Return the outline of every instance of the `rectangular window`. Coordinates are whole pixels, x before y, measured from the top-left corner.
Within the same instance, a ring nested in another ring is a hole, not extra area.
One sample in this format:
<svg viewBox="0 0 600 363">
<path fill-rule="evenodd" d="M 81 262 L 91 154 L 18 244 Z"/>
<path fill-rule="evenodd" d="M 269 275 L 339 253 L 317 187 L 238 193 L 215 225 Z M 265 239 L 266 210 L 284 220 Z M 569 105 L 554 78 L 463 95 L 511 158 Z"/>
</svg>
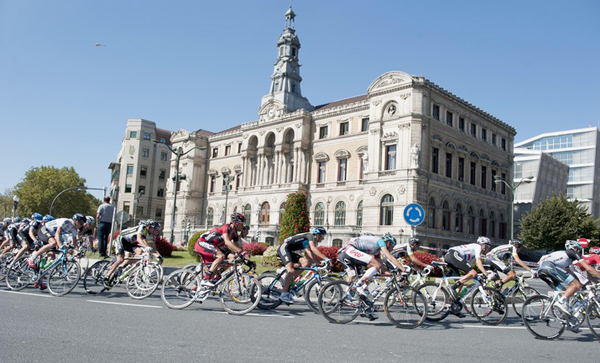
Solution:
<svg viewBox="0 0 600 363">
<path fill-rule="evenodd" d="M 340 122 L 340 127 L 339 134 L 340 136 L 345 135 L 349 133 L 349 123 L 347 122 L 342 122 L 341 124 Z"/>
<path fill-rule="evenodd" d="M 240 143 L 242 142 L 238 143 L 238 151 L 237 149 L 238 154 L 241 153 L 242 149 L 242 143 Z"/>
<path fill-rule="evenodd" d="M 465 132 L 465 119 L 463 117 L 459 117 L 459 129 L 460 131 Z"/>
<path fill-rule="evenodd" d="M 161 152 L 161 161 L 166 161 L 168 160 L 168 156 L 167 152 Z"/>
<path fill-rule="evenodd" d="M 476 185 L 476 164 L 475 162 L 471 162 L 470 165 L 470 184 L 472 185 Z"/>
<path fill-rule="evenodd" d="M 231 145 L 227 145 L 225 148 L 225 154 L 223 155 L 227 156 L 230 155 L 231 151 Z"/>
<path fill-rule="evenodd" d="M 130 184 L 126 184 L 125 189 L 125 193 L 131 193 L 132 189 L 132 185 Z"/>
<path fill-rule="evenodd" d="M 212 193 L 216 192 L 215 191 L 216 185 L 216 177 L 215 175 L 211 175 L 210 178 L 210 187 L 209 191 Z"/>
<path fill-rule="evenodd" d="M 133 168 L 134 168 L 132 164 L 128 164 L 127 167 L 127 175 L 133 175 Z"/>
<path fill-rule="evenodd" d="M 439 106 L 434 104 L 432 107 L 432 117 L 436 120 L 440 120 L 440 108 Z"/>
<path fill-rule="evenodd" d="M 492 145 L 497 146 L 497 135 L 494 133 L 492 133 Z"/>
<path fill-rule="evenodd" d="M 139 217 L 143 216 L 144 210 L 143 206 L 137 206 L 136 211 L 137 216 Z"/>
<path fill-rule="evenodd" d="M 143 195 L 145 194 L 145 186 L 141 185 L 139 186 L 138 187 L 138 194 Z"/>
<path fill-rule="evenodd" d="M 149 133 L 144 132 L 144 137 L 143 135 L 144 140 L 150 140 L 151 138 L 151 134 Z"/>
<path fill-rule="evenodd" d="M 130 138 L 133 139 L 137 138 L 137 131 L 130 131 Z"/>
<path fill-rule="evenodd" d="M 167 143 L 166 142 L 166 139 L 163 137 L 160 138 L 160 143 L 163 144 Z M 162 209 L 161 212 L 162 214 Z"/>
<path fill-rule="evenodd" d="M 503 151 L 506 151 L 507 147 L 507 143 L 505 138 L 502 138 L 501 143 L 501 147 Z"/>
<path fill-rule="evenodd" d="M 217 149 L 216 147 L 212 149 L 212 157 L 214 158 L 218 157 L 218 147 Z"/>
<path fill-rule="evenodd" d="M 446 113 L 446 121 L 447 125 L 451 126 L 452 128 L 453 124 L 453 113 L 448 111 Z"/>
<path fill-rule="evenodd" d="M 396 145 L 387 145 L 385 148 L 386 155 L 385 164 L 385 170 L 395 170 L 396 168 Z"/>
<path fill-rule="evenodd" d="M 346 181 L 347 175 L 347 159 L 343 158 L 338 160 L 338 181 L 341 182 Z"/>
<path fill-rule="evenodd" d="M 142 157 L 146 157 L 145 158 L 149 157 L 149 149 L 145 148 L 143 148 L 142 151 Z"/>
<path fill-rule="evenodd" d="M 165 180 L 166 178 L 166 170 L 160 170 L 159 173 L 159 180 Z"/>
<path fill-rule="evenodd" d="M 141 166 L 140 169 L 140 178 L 146 178 L 147 174 L 147 166 Z"/>
<path fill-rule="evenodd" d="M 459 158 L 458 171 L 458 180 L 460 181 L 464 181 L 465 172 L 464 167 L 465 169 L 465 159 L 461 157 Z"/>
<path fill-rule="evenodd" d="M 471 136 L 476 137 L 477 137 L 477 125 L 473 123 L 471 123 Z"/>
<path fill-rule="evenodd" d="M 481 188 L 486 189 L 487 187 L 487 167 L 482 165 L 481 168 Z"/>
<path fill-rule="evenodd" d="M 326 162 L 324 161 L 319 161 L 318 164 L 317 183 L 325 183 L 325 179 L 326 175 L 325 176 L 326 166 Z"/>
<path fill-rule="evenodd" d="M 436 174 L 439 172 L 439 149 L 437 148 L 433 148 L 432 151 L 432 160 L 431 171 Z"/>
<path fill-rule="evenodd" d="M 367 131 L 368 131 L 369 123 L 369 118 L 364 118 L 362 119 L 361 130 L 362 132 Z"/>
<path fill-rule="evenodd" d="M 328 126 L 321 126 L 319 129 L 319 139 L 323 139 L 327 137 L 328 133 Z"/>
<path fill-rule="evenodd" d="M 487 141 L 487 130 L 484 128 L 482 128 L 481 133 L 481 137 L 483 141 Z"/>
<path fill-rule="evenodd" d="M 491 190 L 495 192 L 496 190 L 496 186 L 495 179 L 497 175 L 497 171 L 496 170 L 492 170 L 491 173 Z"/>
<path fill-rule="evenodd" d="M 501 194 L 506 194 L 506 185 L 505 183 L 501 183 Z M 501 175 L 502 180 L 506 180 L 506 175 L 507 174 L 503 173 Z"/>
<path fill-rule="evenodd" d="M 162 218 L 162 208 L 157 208 L 155 212 L 155 218 L 160 219 Z"/>
<path fill-rule="evenodd" d="M 123 206 L 123 211 L 127 213 L 131 212 L 130 211 L 130 206 L 128 202 L 125 202 Z"/>
<path fill-rule="evenodd" d="M 452 176 L 452 154 L 450 153 L 446 153 L 446 177 L 451 178 Z"/>
<path fill-rule="evenodd" d="M 160 188 L 159 188 L 157 192 L 157 197 L 164 197 L 164 189 Z"/>
</svg>

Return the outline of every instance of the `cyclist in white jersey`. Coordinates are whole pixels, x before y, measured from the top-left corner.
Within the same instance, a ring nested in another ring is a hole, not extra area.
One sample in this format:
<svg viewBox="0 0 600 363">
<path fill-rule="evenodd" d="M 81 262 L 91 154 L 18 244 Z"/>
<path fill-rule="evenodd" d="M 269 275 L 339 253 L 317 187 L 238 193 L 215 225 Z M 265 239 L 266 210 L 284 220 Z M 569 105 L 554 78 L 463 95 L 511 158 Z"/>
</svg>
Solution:
<svg viewBox="0 0 600 363">
<path fill-rule="evenodd" d="M 500 281 L 498 281 L 497 287 L 500 287 L 506 283 L 516 278 L 516 273 L 512 270 L 512 265 L 507 262 L 511 257 L 522 267 L 535 275 L 535 272 L 521 260 L 518 254 L 523 245 L 521 241 L 517 240 L 510 240 L 508 244 L 497 246 L 485 255 L 485 264 L 490 266 L 492 270 L 501 272 L 507 275 Z"/>
<path fill-rule="evenodd" d="M 37 251 L 33 252 L 27 261 L 31 268 L 36 268 L 34 261 L 37 257 L 45 253 L 54 248 L 60 248 L 64 245 L 61 240 L 61 235 L 71 234 L 74 243 L 77 244 L 78 238 L 78 232 L 83 226 L 86 220 L 84 215 L 80 213 L 76 213 L 71 219 L 65 218 L 59 218 L 45 224 L 40 230 L 38 234 L 39 238 L 45 245 Z"/>
</svg>

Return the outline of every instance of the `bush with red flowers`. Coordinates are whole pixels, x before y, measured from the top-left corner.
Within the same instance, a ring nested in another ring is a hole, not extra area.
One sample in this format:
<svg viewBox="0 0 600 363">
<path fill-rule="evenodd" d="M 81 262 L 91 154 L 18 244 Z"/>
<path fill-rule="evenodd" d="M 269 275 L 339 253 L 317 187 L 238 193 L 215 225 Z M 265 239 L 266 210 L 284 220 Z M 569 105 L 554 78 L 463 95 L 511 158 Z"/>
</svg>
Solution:
<svg viewBox="0 0 600 363">
<path fill-rule="evenodd" d="M 436 261 L 440 259 L 435 255 L 426 252 L 418 251 L 414 252 L 414 256 L 420 261 L 428 265 L 431 265 L 433 261 Z M 442 273 L 439 267 L 434 267 L 434 269 L 430 276 L 435 277 L 441 277 Z"/>
<path fill-rule="evenodd" d="M 173 251 L 177 251 L 177 247 L 167 241 L 164 237 L 160 236 L 158 236 L 154 238 L 154 242 L 157 250 L 163 257 L 169 257 L 171 256 Z"/>
<path fill-rule="evenodd" d="M 254 256 L 258 255 L 262 256 L 269 246 L 268 244 L 264 243 L 256 243 L 252 242 L 250 243 L 244 243 L 243 246 L 243 251 L 247 252 L 249 256 Z"/>
<path fill-rule="evenodd" d="M 325 246 L 319 246 L 317 247 L 327 258 L 331 259 L 331 263 L 332 271 L 335 272 L 339 272 L 343 271 L 343 267 L 338 261 L 338 253 L 339 247 Z"/>
</svg>

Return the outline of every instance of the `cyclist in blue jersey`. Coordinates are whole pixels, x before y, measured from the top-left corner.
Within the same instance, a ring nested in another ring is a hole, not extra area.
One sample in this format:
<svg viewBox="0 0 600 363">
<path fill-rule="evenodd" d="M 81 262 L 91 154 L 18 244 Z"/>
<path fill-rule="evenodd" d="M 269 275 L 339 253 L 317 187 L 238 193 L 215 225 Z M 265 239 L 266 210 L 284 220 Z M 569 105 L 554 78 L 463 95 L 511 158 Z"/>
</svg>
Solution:
<svg viewBox="0 0 600 363">
<path fill-rule="evenodd" d="M 322 241 L 326 232 L 325 228 L 321 227 L 313 227 L 310 232 L 302 233 L 286 238 L 278 248 L 277 252 L 278 256 L 286 268 L 287 272 L 284 276 L 284 282 L 283 291 L 279 299 L 288 304 L 293 304 L 293 299 L 289 292 L 291 281 L 298 274 L 294 267 L 308 267 L 310 262 L 309 259 L 314 261 L 318 258 L 328 264 L 331 260 L 318 250 L 315 244 Z M 305 251 L 308 256 L 303 257 L 298 254 Z"/>
</svg>

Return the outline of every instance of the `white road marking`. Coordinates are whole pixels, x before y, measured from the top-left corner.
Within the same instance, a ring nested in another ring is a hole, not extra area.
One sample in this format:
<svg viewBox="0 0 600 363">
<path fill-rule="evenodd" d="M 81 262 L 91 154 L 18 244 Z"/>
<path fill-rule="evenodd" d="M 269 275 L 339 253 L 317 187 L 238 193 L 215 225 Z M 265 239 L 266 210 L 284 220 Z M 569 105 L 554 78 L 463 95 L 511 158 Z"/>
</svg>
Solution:
<svg viewBox="0 0 600 363">
<path fill-rule="evenodd" d="M 160 306 L 147 305 L 137 304 L 126 303 L 110 302 L 104 301 L 90 300 L 85 300 L 88 302 L 104 304 L 119 305 L 128 306 L 139 307 L 152 308 L 156 308 L 160 309 L 164 307 Z"/>
<path fill-rule="evenodd" d="M 251 313 L 247 313 L 246 316 L 252 316 L 267 317 L 271 317 L 287 319 L 295 319 L 295 317 L 294 316 L 284 315 L 273 315 L 269 314 Z M 228 314 L 230 313 L 224 312 L 216 312 L 214 313 L 223 314 Z"/>
<path fill-rule="evenodd" d="M 499 326 L 481 325 L 462 325 L 463 327 L 468 328 L 475 328 L 494 329 L 515 329 L 520 330 L 527 329 L 523 326 L 515 327 L 503 326 Z"/>
<path fill-rule="evenodd" d="M 30 293 L 17 291 L 1 290 L 0 291 L 3 292 L 16 294 L 27 295 L 43 297 L 54 297 L 51 295 L 35 293 Z"/>
</svg>

